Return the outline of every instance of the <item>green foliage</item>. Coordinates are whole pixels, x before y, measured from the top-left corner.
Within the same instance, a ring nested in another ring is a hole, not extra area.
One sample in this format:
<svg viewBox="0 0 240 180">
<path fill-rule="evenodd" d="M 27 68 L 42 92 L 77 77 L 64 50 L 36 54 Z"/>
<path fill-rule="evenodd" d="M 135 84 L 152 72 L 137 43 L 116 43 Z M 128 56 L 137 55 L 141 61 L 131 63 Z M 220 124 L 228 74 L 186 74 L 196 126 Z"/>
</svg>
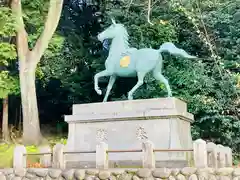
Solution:
<svg viewBox="0 0 240 180">
<path fill-rule="evenodd" d="M 103 50 L 101 45 L 96 38 L 96 34 L 101 31 L 111 23 L 109 15 L 113 16 L 117 21 L 125 25 L 130 35 L 130 46 L 140 48 L 148 47 L 157 48 L 164 42 L 173 41 L 179 47 L 185 49 L 191 54 L 200 57 L 197 61 L 173 57 L 168 54 L 164 54 L 164 63 L 163 74 L 168 78 L 173 90 L 173 95 L 187 102 L 189 111 L 195 115 L 195 121 L 191 132 L 194 138 L 202 138 L 233 147 L 235 151 L 239 151 L 240 133 L 239 109 L 240 77 L 240 22 L 239 1 L 211 1 L 205 0 L 200 3 L 196 1 L 185 1 L 181 3 L 174 1 L 156 1 L 152 9 L 151 21 L 154 25 L 147 24 L 146 7 L 136 0 L 129 8 L 122 0 L 119 4 L 106 3 L 101 7 L 104 11 L 104 23 L 101 27 L 91 20 L 87 23 L 80 23 L 81 19 L 86 19 L 83 12 L 76 12 L 77 16 L 73 18 L 67 5 L 65 7 L 58 30 L 44 55 L 37 72 L 38 79 L 39 102 L 42 114 L 53 120 L 58 119 L 63 114 L 71 113 L 67 110 L 74 103 L 87 103 L 101 101 L 103 97 L 97 95 L 93 89 L 93 77 L 95 73 L 104 69 L 104 64 L 107 54 Z M 23 0 L 24 18 L 29 36 L 29 44 L 31 49 L 35 44 L 36 40 L 42 31 L 48 7 L 48 0 L 39 0 L 33 1 Z M 155 82 L 150 75 L 146 77 L 146 82 L 133 97 L 140 98 L 163 97 L 167 95 L 164 85 Z M 135 83 L 137 79 L 124 79 L 120 78 L 113 89 L 110 100 L 122 100 Z M 8 65 L 10 61 L 15 56 L 13 52 L 14 46 L 4 44 L 0 51 L 0 64 Z M 0 89 L 8 84 L 9 74 L 5 72 L 0 77 Z M 100 84 L 103 90 L 107 85 L 107 78 L 102 78 Z M 0 31 L 11 32 L 13 28 L 3 27 Z M 5 21 L 0 20 L 0 27 Z M 4 19 L 11 16 L 5 15 Z M 48 113 L 50 108 L 54 110 Z M 210 40 L 206 40 L 208 35 Z"/>
<path fill-rule="evenodd" d="M 7 61 L 16 59 L 16 52 L 15 45 L 7 43 L 8 42 L 1 42 L 0 45 L 0 60 L 1 58 L 0 64 L 3 65 L 8 66 L 9 64 L 9 62 Z"/>
<path fill-rule="evenodd" d="M 0 76 L 0 97 L 1 99 L 6 97 L 10 94 L 16 94 L 20 91 L 19 87 L 19 83 L 18 78 L 11 76 L 10 76 L 8 71 L 1 71 Z"/>
<path fill-rule="evenodd" d="M 194 1 L 181 5 L 178 1 L 164 2 L 156 2 L 153 7 L 151 21 L 154 25 L 147 24 L 146 12 L 143 6 L 139 3 L 135 1 L 130 8 L 123 3 L 115 5 L 110 3 L 105 3 L 105 23 L 100 31 L 111 23 L 109 16 L 113 16 L 117 21 L 122 23 L 126 26 L 130 36 L 130 45 L 133 47 L 142 48 L 147 47 L 158 48 L 164 42 L 169 41 L 173 41 L 180 47 L 187 50 L 190 54 L 197 55 L 201 59 L 193 60 L 172 57 L 164 53 L 164 64 L 163 73 L 168 78 L 172 88 L 174 96 L 184 100 L 188 103 L 189 111 L 195 115 L 195 121 L 192 132 L 194 138 L 202 137 L 220 143 L 232 146 L 238 150 L 239 134 L 239 117 L 237 109 L 239 101 L 239 90 L 236 83 L 239 82 L 239 67 L 238 63 L 239 59 L 239 23 L 232 21 L 238 12 L 237 7 L 237 2 L 230 1 L 213 3 L 209 1 L 202 1 L 200 5 Z M 72 25 L 71 18 L 66 19 L 61 23 L 62 27 L 71 24 L 71 30 L 64 29 L 65 35 L 65 39 L 64 46 L 61 51 L 49 61 L 46 58 L 41 67 L 49 82 L 51 82 L 51 78 L 60 80 L 62 91 L 68 95 L 60 102 L 67 104 L 100 101 L 102 97 L 98 97 L 93 90 L 93 75 L 104 68 L 104 62 L 107 56 L 102 51 L 98 49 L 98 53 L 90 53 L 89 48 L 92 52 L 97 43 L 96 38 L 89 28 L 84 31 L 77 26 Z M 164 85 L 156 83 L 151 76 L 147 76 L 145 85 L 137 91 L 134 98 L 142 98 L 163 97 L 167 95 Z M 126 94 L 133 86 L 137 81 L 134 79 L 120 79 L 112 90 L 111 100 L 121 100 L 126 98 L 121 94 Z M 209 48 L 209 43 L 206 39 L 207 35 L 210 37 L 210 43 L 213 47 L 214 55 Z M 107 84 L 107 79 L 101 79 L 102 88 L 106 88 Z M 208 34 L 204 30 L 205 25 L 207 30 Z M 199 6 L 202 10 L 200 15 Z"/>
<path fill-rule="evenodd" d="M 10 9 L 6 7 L 2 6 L 0 6 L 0 32 L 1 40 L 4 40 L 1 38 L 7 38 L 15 34 L 15 25 L 13 16 Z"/>
<path fill-rule="evenodd" d="M 29 48 L 31 49 L 34 47 L 37 40 L 42 32 L 43 32 L 44 26 L 47 16 L 49 5 L 49 0 L 34 0 L 36 1 L 23 0 L 22 3 L 23 13 L 26 30 L 28 33 L 28 38 Z M 57 56 L 61 51 L 62 46 L 64 42 L 64 38 L 62 35 L 58 34 L 54 34 L 48 46 L 48 48 L 44 53 L 42 59 L 49 59 L 49 60 L 55 56 Z M 39 64 L 36 71 L 36 76 L 40 79 L 44 78 L 45 76 L 43 71 L 41 69 Z"/>
<path fill-rule="evenodd" d="M 6 7 L 0 6 L 0 65 L 3 65 L 8 66 L 9 62 L 9 60 L 12 60 L 16 58 L 16 53 L 15 46 L 9 42 L 11 39 L 11 35 L 12 37 L 15 33 L 14 20 L 10 9 Z"/>
<path fill-rule="evenodd" d="M 194 1 L 185 7 L 178 3 L 156 2 L 152 10 L 152 16 L 151 21 L 155 24 L 152 26 L 146 22 L 146 14 L 143 8 L 135 3 L 129 9 L 125 4 L 115 5 L 108 4 L 106 13 L 125 25 L 130 35 L 130 42 L 131 46 L 139 48 L 147 47 L 158 48 L 164 42 L 169 41 L 173 41 L 188 52 L 201 58 L 197 60 L 189 60 L 172 57 L 167 54 L 164 55 L 164 66 L 163 73 L 169 80 L 173 89 L 174 96 L 184 100 L 188 103 L 189 111 L 195 115 L 195 122 L 193 128 L 193 137 L 197 138 L 201 137 L 207 139 L 223 144 L 232 146 L 235 150 L 239 149 L 239 129 L 240 127 L 238 110 L 239 102 L 239 87 L 237 87 L 237 82 L 239 78 L 239 67 L 238 63 L 239 59 L 239 23 L 232 21 L 237 12 L 237 2 L 232 1 L 213 3 L 209 1 L 204 1 L 199 5 Z M 91 82 L 84 81 L 86 76 L 87 70 L 82 73 L 78 71 L 86 68 L 86 63 L 94 72 L 89 70 L 88 73 L 90 74 L 103 69 L 105 57 L 99 59 L 90 55 L 82 53 L 86 50 L 79 48 L 83 55 L 83 59 L 87 61 L 81 68 L 77 68 L 76 72 L 69 71 L 75 66 L 75 61 L 70 61 L 74 64 L 67 63 L 68 68 L 61 72 L 61 65 L 59 64 L 61 75 L 61 82 L 65 82 L 64 87 L 71 89 L 71 93 L 79 92 L 75 95 L 75 99 L 84 96 L 80 101 L 89 102 L 83 99 L 89 99 L 93 101 L 95 97 L 85 90 L 89 87 L 88 92 L 93 92 Z M 146 79 L 147 83 L 135 94 L 135 98 L 146 98 L 166 96 L 165 87 L 161 84 L 155 83 L 150 75 Z M 124 83 L 118 82 L 112 93 L 112 99 L 116 100 L 125 99 L 125 97 L 121 97 L 122 93 L 127 93 L 133 86 L 135 82 L 124 79 Z M 104 27 L 110 25 L 110 18 L 106 16 Z M 213 47 L 213 53 L 210 48 L 209 42 Z M 106 81 L 102 80 L 103 84 L 106 88 Z M 207 35 L 210 38 L 210 42 L 207 41 Z M 201 14 L 198 12 L 201 7 Z M 204 29 L 206 26 L 207 34 Z"/>
<path fill-rule="evenodd" d="M 16 53 L 16 49 L 15 45 L 11 43 L 12 36 L 16 35 L 15 34 L 15 26 L 14 19 L 13 17 L 10 9 L 6 7 L 0 6 L 0 66 L 5 70 L 0 72 L 0 98 L 4 98 L 8 96 L 10 94 L 15 94 L 19 92 L 18 85 L 18 79 L 15 77 L 10 75 L 9 70 L 8 72 L 7 68 L 11 63 L 12 61 L 16 59 L 17 54 Z"/>
<path fill-rule="evenodd" d="M 194 3 L 190 6 L 197 10 L 192 12 L 191 11 L 184 8 L 179 12 L 185 15 L 187 10 L 193 19 L 194 18 L 199 29 L 204 33 L 210 37 L 211 42 L 206 42 L 206 39 L 198 37 L 198 35 L 194 37 L 195 41 L 182 41 L 190 47 L 194 47 L 196 43 L 201 44 L 203 48 L 194 51 L 203 56 L 202 63 L 204 64 L 203 71 L 206 76 L 199 75 L 199 72 L 197 71 L 199 77 L 204 79 L 201 83 L 203 85 L 205 81 L 209 88 L 198 86 L 202 89 L 198 89 L 191 87 L 192 83 L 189 83 L 189 87 L 196 92 L 189 97 L 186 96 L 188 101 L 190 110 L 194 113 L 196 120 L 193 130 L 195 137 L 202 137 L 221 143 L 232 146 L 235 150 L 239 151 L 239 130 L 240 126 L 239 119 L 239 86 L 237 86 L 239 75 L 239 69 L 238 64 L 240 59 L 239 54 L 239 45 L 238 41 L 239 35 L 239 23 L 233 22 L 232 20 L 237 11 L 236 5 L 239 4 L 239 1 L 235 2 L 230 1 L 220 2 L 214 5 L 212 3 L 203 1 L 201 4 Z M 187 32 L 184 29 L 184 32 L 179 31 L 186 36 L 191 36 L 195 33 Z M 210 51 L 210 49 L 207 43 L 212 45 L 214 53 Z M 204 29 L 204 25 L 207 31 L 207 34 Z M 190 89 L 186 92 L 191 92 Z M 196 69 L 197 65 L 193 68 Z M 209 3 L 209 6 L 205 6 Z"/>
<path fill-rule="evenodd" d="M 31 49 L 34 47 L 37 40 L 42 32 L 44 28 L 44 26 L 47 16 L 49 5 L 49 0 L 36 0 L 34 1 L 24 0 L 22 1 L 22 5 L 24 16 L 24 21 L 26 26 L 26 30 L 28 33 L 29 48 Z M 56 53 L 60 51 L 61 46 L 63 43 L 63 37 L 57 34 L 55 34 L 51 40 L 48 50 L 45 52 L 44 56 L 53 56 L 54 52 Z"/>
</svg>

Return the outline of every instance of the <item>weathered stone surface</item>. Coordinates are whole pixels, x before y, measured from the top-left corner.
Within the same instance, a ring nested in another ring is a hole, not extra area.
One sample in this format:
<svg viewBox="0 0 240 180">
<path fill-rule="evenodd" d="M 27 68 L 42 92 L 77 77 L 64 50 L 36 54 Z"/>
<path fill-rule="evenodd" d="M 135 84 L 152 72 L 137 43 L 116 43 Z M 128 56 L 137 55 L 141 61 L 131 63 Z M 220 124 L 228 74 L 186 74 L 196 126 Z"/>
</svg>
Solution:
<svg viewBox="0 0 240 180">
<path fill-rule="evenodd" d="M 0 180 L 7 180 L 5 175 L 4 174 L 0 174 Z"/>
<path fill-rule="evenodd" d="M 208 169 L 208 173 L 214 175 L 216 174 L 216 172 L 214 168 L 206 168 Z"/>
<path fill-rule="evenodd" d="M 201 180 L 208 180 L 209 177 L 207 173 L 202 173 L 198 175 L 198 179 Z"/>
<path fill-rule="evenodd" d="M 36 177 L 31 180 L 44 180 L 44 178 L 42 177 Z"/>
<path fill-rule="evenodd" d="M 74 175 L 74 170 L 72 169 L 70 170 L 66 170 L 62 172 L 62 177 L 63 177 L 67 180 L 72 180 Z"/>
<path fill-rule="evenodd" d="M 11 179 L 12 180 L 21 180 L 22 178 L 18 176 L 16 176 Z"/>
<path fill-rule="evenodd" d="M 29 178 L 23 177 L 22 180 L 31 180 Z M 45 179 L 47 180 L 51 180 L 51 178 L 49 179 Z"/>
<path fill-rule="evenodd" d="M 240 180 L 240 177 L 238 173 L 240 173 L 240 168 L 234 169 L 229 167 L 227 168 L 220 168 L 215 170 L 211 168 L 206 168 L 198 169 L 190 167 L 186 167 L 180 170 L 176 169 L 161 168 L 153 170 L 145 168 L 139 169 L 126 169 L 128 170 L 120 169 L 114 169 L 104 170 L 90 169 L 86 170 L 82 169 L 71 169 L 67 170 L 38 168 L 24 169 L 18 169 L 12 170 L 8 169 L 0 170 L 0 180 L 62 180 L 188 180 Z"/>
<path fill-rule="evenodd" d="M 118 176 L 118 180 L 132 180 L 133 175 L 132 174 L 122 173 L 124 174 L 121 174 Z"/>
<path fill-rule="evenodd" d="M 191 174 L 189 178 L 189 180 L 198 180 L 198 178 L 196 174 Z"/>
<path fill-rule="evenodd" d="M 151 176 L 151 170 L 150 169 L 142 168 L 144 169 L 140 169 L 137 171 L 137 175 L 142 178 L 146 178 Z"/>
<path fill-rule="evenodd" d="M 95 176 L 96 175 L 99 173 L 99 170 L 93 169 L 88 169 L 90 170 L 86 170 L 86 174 Z"/>
<path fill-rule="evenodd" d="M 132 179 L 135 180 L 140 180 L 140 178 L 138 176 L 134 175 Z"/>
<path fill-rule="evenodd" d="M 219 176 L 218 180 L 230 180 L 232 179 L 228 176 L 221 176 L 223 175 Z"/>
<path fill-rule="evenodd" d="M 209 173 L 211 170 L 211 168 L 199 168 L 201 169 L 197 169 L 196 174 Z"/>
<path fill-rule="evenodd" d="M 234 177 L 233 180 L 240 180 L 240 176 L 236 177 Z"/>
<path fill-rule="evenodd" d="M 25 176 L 26 178 L 31 179 L 36 177 L 36 175 L 31 173 L 27 172 Z"/>
<path fill-rule="evenodd" d="M 91 175 L 86 175 L 88 176 L 85 176 L 84 180 L 95 180 L 96 177 Z"/>
<path fill-rule="evenodd" d="M 152 174 L 153 174 L 154 177 L 160 178 L 164 178 L 165 179 L 169 177 L 171 173 L 171 170 L 167 168 L 158 168 L 160 169 L 155 169 Z"/>
<path fill-rule="evenodd" d="M 35 173 L 35 170 L 37 169 L 32 168 L 28 168 L 27 171 L 29 173 Z"/>
<path fill-rule="evenodd" d="M 240 168 L 236 168 L 235 170 L 234 168 L 233 175 L 236 176 L 240 176 Z"/>
<path fill-rule="evenodd" d="M 177 176 L 180 172 L 181 171 L 177 168 L 171 170 L 171 174 L 174 176 Z"/>
<path fill-rule="evenodd" d="M 10 179 L 11 180 L 14 176 L 15 178 L 14 174 L 8 174 L 7 176 L 6 174 L 6 179 L 9 180 Z"/>
<path fill-rule="evenodd" d="M 128 169 L 124 171 L 127 173 L 129 173 L 136 174 L 138 170 L 136 169 Z"/>
<path fill-rule="evenodd" d="M 115 176 L 111 175 L 109 179 L 110 180 L 117 180 L 117 178 Z"/>
<path fill-rule="evenodd" d="M 142 178 L 140 179 L 147 180 L 155 180 L 155 178 L 151 176 L 146 178 Z"/>
<path fill-rule="evenodd" d="M 35 173 L 38 177 L 46 177 L 48 173 L 48 169 L 37 169 L 36 168 Z"/>
<path fill-rule="evenodd" d="M 218 175 L 225 176 L 231 175 L 234 170 L 233 168 L 227 167 L 225 168 L 220 168 L 216 170 L 216 174 Z"/>
<path fill-rule="evenodd" d="M 209 176 L 209 180 L 217 180 L 217 179 L 216 175 L 214 175 L 210 174 Z"/>
<path fill-rule="evenodd" d="M 174 176 L 170 175 L 168 179 L 171 180 L 176 180 Z"/>
<path fill-rule="evenodd" d="M 125 172 L 124 169 L 114 169 L 111 171 L 114 176 L 117 176 L 124 173 Z"/>
<path fill-rule="evenodd" d="M 24 168 L 17 168 L 19 169 L 14 169 L 14 171 L 15 175 L 21 177 L 25 176 L 26 172 L 26 169 Z"/>
<path fill-rule="evenodd" d="M 182 169 L 181 168 L 181 173 L 184 175 L 189 176 L 195 173 L 196 173 L 197 169 L 198 168 L 192 167 L 186 167 Z"/>
<path fill-rule="evenodd" d="M 100 176 L 98 177 L 102 180 L 108 179 L 111 175 L 112 174 L 108 171 L 100 171 L 98 176 Z"/>
<path fill-rule="evenodd" d="M 5 168 L 7 169 L 3 169 L 0 171 L 6 175 L 13 174 L 14 172 L 15 171 L 11 168 Z"/>
<path fill-rule="evenodd" d="M 175 130 L 168 132 L 170 133 L 172 146 L 176 148 L 179 147 L 185 148 L 192 146 L 192 140 L 190 132 L 190 121 L 194 117 L 187 112 L 187 104 L 175 98 L 160 98 L 158 99 L 150 99 L 127 101 L 119 101 L 99 103 L 78 104 L 73 106 L 73 115 L 65 116 L 65 120 L 69 123 L 69 132 L 68 142 L 66 148 L 72 151 L 83 151 L 89 148 L 94 144 L 94 148 L 97 143 L 91 141 L 96 139 L 96 133 L 92 133 L 100 129 L 98 120 L 103 119 L 100 124 L 108 134 L 108 144 L 111 149 L 119 149 L 119 143 L 116 139 L 116 137 L 121 137 L 121 149 L 126 149 L 130 147 L 137 150 L 139 147 L 138 143 L 132 143 L 136 141 L 136 136 L 134 132 L 136 131 L 136 124 L 129 118 L 128 114 L 131 113 L 132 118 L 147 117 L 149 118 L 138 121 L 138 126 L 144 128 L 154 145 L 161 145 L 162 149 L 168 149 L 168 138 L 158 138 L 166 136 L 166 132 L 152 127 L 156 126 L 166 130 L 169 128 L 169 123 L 172 122 L 172 127 L 184 127 L 185 134 Z M 132 160 L 133 162 L 141 160 L 142 153 L 122 153 L 117 157 L 116 161 Z M 171 157 L 160 155 L 163 153 L 155 153 L 155 157 L 156 161 L 161 161 L 170 160 L 175 158 L 185 160 L 185 157 L 178 157 L 177 153 L 171 153 Z M 95 154 L 94 156 L 86 155 L 86 157 L 73 154 L 65 157 L 73 160 L 76 156 L 78 161 L 95 161 L 96 159 Z M 173 117 L 171 116 L 176 113 L 182 116 Z M 154 116 L 163 118 L 163 120 L 152 118 Z M 123 120 L 124 118 L 124 123 L 119 119 L 120 115 Z M 83 145 L 87 142 L 87 146 Z M 85 123 L 90 122 L 92 123 Z"/>
<path fill-rule="evenodd" d="M 186 180 L 185 176 L 181 174 L 178 174 L 176 178 L 178 180 Z"/>
<path fill-rule="evenodd" d="M 48 175 L 43 179 L 46 180 L 52 180 L 52 178 Z"/>
<path fill-rule="evenodd" d="M 198 175 L 198 179 L 201 180 L 208 180 L 209 176 L 210 169 L 208 168 L 200 168 L 202 169 L 198 169 L 196 173 Z"/>
<path fill-rule="evenodd" d="M 77 180 L 83 180 L 85 177 L 85 170 L 82 170 L 78 169 L 80 170 L 75 170 L 74 175 Z"/>
<path fill-rule="evenodd" d="M 49 169 L 48 175 L 52 178 L 58 178 L 62 172 L 61 170 L 57 169 L 51 169 L 50 171 Z"/>
</svg>

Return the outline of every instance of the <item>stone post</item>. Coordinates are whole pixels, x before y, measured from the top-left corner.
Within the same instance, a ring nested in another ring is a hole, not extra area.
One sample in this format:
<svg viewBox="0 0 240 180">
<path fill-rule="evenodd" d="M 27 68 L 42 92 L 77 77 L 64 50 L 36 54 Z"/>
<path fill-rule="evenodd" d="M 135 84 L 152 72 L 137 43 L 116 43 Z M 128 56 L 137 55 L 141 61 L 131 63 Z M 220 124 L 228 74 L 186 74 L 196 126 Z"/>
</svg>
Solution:
<svg viewBox="0 0 240 180">
<path fill-rule="evenodd" d="M 56 168 L 61 169 L 65 169 L 64 151 L 64 145 L 62 144 L 56 144 L 53 148 L 53 158 L 52 167 L 58 169 Z"/>
<path fill-rule="evenodd" d="M 142 144 L 143 157 L 142 162 L 143 168 L 151 168 L 149 169 L 155 168 L 155 162 L 154 147 L 152 142 L 148 141 L 144 142 Z"/>
<path fill-rule="evenodd" d="M 233 163 L 232 160 L 232 149 L 229 147 L 224 147 L 226 155 L 226 167 L 232 167 Z"/>
<path fill-rule="evenodd" d="M 194 161 L 195 167 L 200 168 L 204 168 L 208 167 L 207 162 L 207 153 L 206 142 L 204 140 L 200 139 L 199 139 L 195 141 L 194 141 L 193 145 L 194 157 Z"/>
<path fill-rule="evenodd" d="M 226 162 L 225 151 L 224 146 L 220 145 L 217 145 L 218 157 L 218 168 L 222 168 L 225 167 Z"/>
<path fill-rule="evenodd" d="M 13 168 L 16 169 L 26 168 L 27 163 L 26 160 L 27 158 L 26 154 L 27 152 L 25 146 L 21 145 L 17 145 L 14 149 L 13 160 Z"/>
<path fill-rule="evenodd" d="M 208 166 L 213 168 L 217 168 L 218 164 L 217 156 L 218 156 L 217 152 L 217 148 L 216 144 L 215 144 L 211 142 L 209 143 L 207 143 L 207 151 L 208 155 L 207 159 L 208 163 Z"/>
<path fill-rule="evenodd" d="M 50 167 L 51 167 L 52 163 L 52 154 L 49 153 L 52 153 L 51 147 L 48 145 L 44 146 L 41 146 L 39 149 L 40 153 L 47 153 L 43 155 L 41 155 L 40 160 L 40 164 L 44 166 L 45 168 Z"/>
<path fill-rule="evenodd" d="M 108 148 L 108 144 L 107 144 L 104 142 L 99 142 L 96 147 L 96 168 L 99 169 L 108 169 L 108 156 L 107 152 Z"/>
</svg>

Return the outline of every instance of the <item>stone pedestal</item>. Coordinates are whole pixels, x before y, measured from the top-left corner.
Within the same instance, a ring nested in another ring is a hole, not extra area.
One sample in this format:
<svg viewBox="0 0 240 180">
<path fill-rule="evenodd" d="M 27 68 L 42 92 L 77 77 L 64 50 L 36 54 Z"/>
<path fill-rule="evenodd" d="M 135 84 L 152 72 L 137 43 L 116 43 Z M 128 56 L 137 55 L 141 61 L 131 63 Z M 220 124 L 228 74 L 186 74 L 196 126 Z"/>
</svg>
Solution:
<svg viewBox="0 0 240 180">
<path fill-rule="evenodd" d="M 192 139 L 190 129 L 190 123 L 193 122 L 193 115 L 187 112 L 187 106 L 185 102 L 175 98 L 158 98 L 154 99 L 150 99 L 126 101 L 118 101 L 101 103 L 81 104 L 73 105 L 73 115 L 65 115 L 65 120 L 69 125 L 69 130 L 68 139 L 66 147 L 67 151 L 94 151 L 99 138 L 103 138 L 108 145 L 109 150 L 141 149 L 142 147 L 141 140 L 138 139 L 140 134 L 149 140 L 154 144 L 155 149 L 188 149 L 192 148 Z M 182 166 L 176 163 L 186 163 L 186 153 L 180 152 L 155 152 L 156 163 L 156 167 L 163 166 Z M 109 157 L 110 164 L 121 165 L 132 167 L 141 165 L 141 153 L 110 153 L 108 157 Z M 73 154 L 65 156 L 67 161 L 76 162 L 80 166 L 95 166 L 95 154 Z"/>
</svg>

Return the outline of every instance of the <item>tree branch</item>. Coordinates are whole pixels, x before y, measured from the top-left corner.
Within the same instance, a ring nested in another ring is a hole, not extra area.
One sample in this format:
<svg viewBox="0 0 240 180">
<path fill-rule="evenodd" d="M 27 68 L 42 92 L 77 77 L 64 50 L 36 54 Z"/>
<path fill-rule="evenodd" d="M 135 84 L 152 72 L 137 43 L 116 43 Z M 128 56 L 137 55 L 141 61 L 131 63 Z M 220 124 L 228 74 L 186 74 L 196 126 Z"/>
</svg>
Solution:
<svg viewBox="0 0 240 180">
<path fill-rule="evenodd" d="M 19 59 L 23 61 L 24 60 L 26 55 L 29 51 L 28 46 L 28 36 L 24 26 L 23 16 L 22 11 L 21 0 L 12 0 L 11 6 L 13 14 L 14 14 L 16 21 L 16 30 L 17 34 L 16 39 L 17 48 Z"/>
<path fill-rule="evenodd" d="M 34 62 L 35 60 L 37 64 L 40 60 L 40 59 L 44 52 L 47 48 L 50 41 L 58 25 L 58 24 L 61 14 L 63 2 L 63 0 L 50 0 L 50 3 L 47 18 L 44 29 L 42 33 L 36 43 L 35 47 L 34 47 L 32 52 L 34 53 L 35 57 Z"/>
<path fill-rule="evenodd" d="M 154 25 L 153 24 L 150 20 L 151 8 L 151 0 L 148 0 L 148 11 L 147 20 L 150 25 Z"/>
</svg>

